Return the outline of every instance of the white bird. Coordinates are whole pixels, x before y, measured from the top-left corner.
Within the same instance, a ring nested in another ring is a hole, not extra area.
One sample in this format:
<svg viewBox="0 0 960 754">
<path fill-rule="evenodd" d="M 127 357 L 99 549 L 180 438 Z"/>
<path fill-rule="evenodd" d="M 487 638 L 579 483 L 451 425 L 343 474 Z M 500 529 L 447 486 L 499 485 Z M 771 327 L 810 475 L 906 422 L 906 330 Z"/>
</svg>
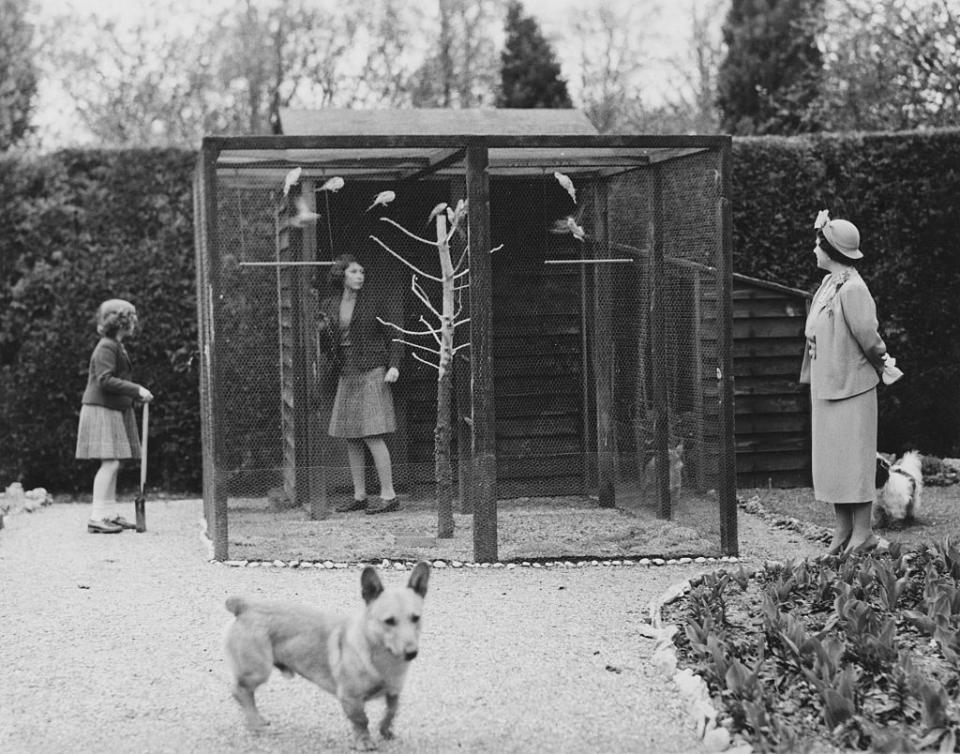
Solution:
<svg viewBox="0 0 960 754">
<path fill-rule="evenodd" d="M 297 214 L 288 221 L 290 226 L 301 228 L 306 225 L 315 223 L 319 219 L 320 215 L 309 208 L 305 197 L 299 196 L 296 200 Z"/>
<path fill-rule="evenodd" d="M 466 211 L 467 203 L 464 199 L 459 199 L 456 208 L 447 207 L 446 210 L 449 224 L 452 226 L 458 222 Z"/>
<path fill-rule="evenodd" d="M 377 194 L 372 204 L 364 211 L 369 211 L 378 205 L 386 206 L 396 198 L 395 192 L 389 190 L 383 191 Z"/>
<path fill-rule="evenodd" d="M 298 166 L 298 167 L 291 169 L 286 175 L 284 180 L 283 195 L 287 196 L 291 188 L 299 182 L 302 172 L 302 168 Z"/>
<path fill-rule="evenodd" d="M 554 172 L 554 176 L 559 183 L 567 192 L 571 197 L 572 201 L 576 204 L 576 190 L 571 179 L 565 174 L 558 172 Z"/>
<path fill-rule="evenodd" d="M 431 211 L 428 217 L 427 224 L 428 224 L 443 211 L 448 208 L 447 202 L 441 202 L 434 207 Z"/>
<path fill-rule="evenodd" d="M 571 233 L 573 237 L 582 242 L 585 237 L 585 232 L 582 226 L 578 224 L 574 217 L 568 215 L 566 218 L 558 219 L 550 230 L 551 233 L 564 234 Z"/>
<path fill-rule="evenodd" d="M 334 176 L 327 180 L 319 189 L 321 191 L 337 192 L 346 184 L 343 178 L 339 176 Z"/>
</svg>

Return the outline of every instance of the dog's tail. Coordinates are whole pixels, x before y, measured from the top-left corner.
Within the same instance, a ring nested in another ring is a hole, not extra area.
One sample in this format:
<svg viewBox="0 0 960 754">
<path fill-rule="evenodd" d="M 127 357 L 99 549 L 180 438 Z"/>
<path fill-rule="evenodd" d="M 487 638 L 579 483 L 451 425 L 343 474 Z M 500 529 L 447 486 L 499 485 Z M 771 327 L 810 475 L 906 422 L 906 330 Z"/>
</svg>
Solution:
<svg viewBox="0 0 960 754">
<path fill-rule="evenodd" d="M 238 617 L 246 608 L 247 604 L 243 598 L 238 596 L 232 596 L 227 599 L 225 603 L 226 609 Z"/>
</svg>

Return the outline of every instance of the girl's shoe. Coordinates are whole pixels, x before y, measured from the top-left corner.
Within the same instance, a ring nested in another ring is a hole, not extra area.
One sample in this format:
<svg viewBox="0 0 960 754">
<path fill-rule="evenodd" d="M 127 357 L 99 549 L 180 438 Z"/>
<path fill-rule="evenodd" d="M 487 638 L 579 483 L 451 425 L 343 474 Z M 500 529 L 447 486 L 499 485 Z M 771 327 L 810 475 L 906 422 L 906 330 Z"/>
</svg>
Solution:
<svg viewBox="0 0 960 754">
<path fill-rule="evenodd" d="M 136 524 L 132 523 L 128 521 L 124 518 L 119 515 L 111 519 L 108 519 L 108 522 L 115 525 L 120 527 L 122 529 L 134 530 L 137 528 Z"/>
<path fill-rule="evenodd" d="M 372 506 L 367 508 L 366 513 L 369 515 L 384 513 L 399 510 L 400 507 L 398 498 L 396 496 L 389 499 L 380 498 L 378 502 Z"/>
<path fill-rule="evenodd" d="M 123 528 L 117 524 L 104 519 L 98 520 L 90 519 L 92 520 L 88 520 L 87 529 L 88 533 L 92 533 L 96 534 L 101 533 L 113 534 L 122 532 Z"/>
<path fill-rule="evenodd" d="M 367 499 L 365 498 L 361 500 L 353 499 L 349 502 L 335 507 L 335 511 L 341 513 L 363 510 L 367 508 Z"/>
</svg>

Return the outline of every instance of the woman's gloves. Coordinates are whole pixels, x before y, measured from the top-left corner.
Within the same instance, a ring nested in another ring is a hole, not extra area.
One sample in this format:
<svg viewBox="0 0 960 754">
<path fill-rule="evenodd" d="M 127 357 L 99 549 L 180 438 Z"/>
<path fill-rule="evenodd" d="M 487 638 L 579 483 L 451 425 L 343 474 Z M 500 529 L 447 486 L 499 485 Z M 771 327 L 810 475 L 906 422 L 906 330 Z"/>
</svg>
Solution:
<svg viewBox="0 0 960 754">
<path fill-rule="evenodd" d="M 888 354 L 884 354 L 882 358 L 883 360 L 883 368 L 881 374 L 882 382 L 886 385 L 891 385 L 900 379 L 904 375 L 903 371 L 896 367 L 896 359 L 892 357 Z"/>
</svg>

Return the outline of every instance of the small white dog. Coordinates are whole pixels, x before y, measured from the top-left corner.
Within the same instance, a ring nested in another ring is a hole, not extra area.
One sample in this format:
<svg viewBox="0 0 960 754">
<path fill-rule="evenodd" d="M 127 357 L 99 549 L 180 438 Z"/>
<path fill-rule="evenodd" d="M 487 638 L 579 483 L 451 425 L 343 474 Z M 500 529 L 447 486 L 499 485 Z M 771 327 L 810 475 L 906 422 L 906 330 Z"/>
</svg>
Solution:
<svg viewBox="0 0 960 754">
<path fill-rule="evenodd" d="M 888 528 L 892 525 L 900 525 L 913 522 L 920 511 L 923 486 L 922 465 L 922 457 L 918 451 L 911 450 L 889 466 L 888 477 L 877 495 L 877 523 L 882 528 Z M 878 455 L 878 464 L 882 461 Z"/>
</svg>

